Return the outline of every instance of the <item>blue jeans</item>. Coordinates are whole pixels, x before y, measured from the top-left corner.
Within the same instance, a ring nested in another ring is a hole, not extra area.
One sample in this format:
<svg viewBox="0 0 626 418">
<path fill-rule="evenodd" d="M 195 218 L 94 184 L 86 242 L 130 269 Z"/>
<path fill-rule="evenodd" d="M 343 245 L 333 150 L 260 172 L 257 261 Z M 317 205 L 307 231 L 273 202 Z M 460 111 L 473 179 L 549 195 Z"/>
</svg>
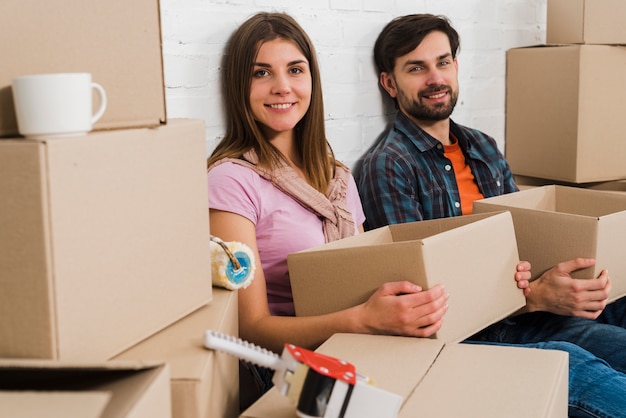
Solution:
<svg viewBox="0 0 626 418">
<path fill-rule="evenodd" d="M 544 343 L 549 345 L 564 344 L 561 349 L 570 353 L 569 401 L 571 416 L 590 417 L 626 417 L 626 359 L 626 298 L 622 298 L 607 306 L 600 318 L 594 320 L 556 315 L 544 312 L 537 312 L 525 314 L 503 320 L 489 327 L 470 338 L 471 341 L 532 346 L 539 348 L 548 348 Z"/>
</svg>

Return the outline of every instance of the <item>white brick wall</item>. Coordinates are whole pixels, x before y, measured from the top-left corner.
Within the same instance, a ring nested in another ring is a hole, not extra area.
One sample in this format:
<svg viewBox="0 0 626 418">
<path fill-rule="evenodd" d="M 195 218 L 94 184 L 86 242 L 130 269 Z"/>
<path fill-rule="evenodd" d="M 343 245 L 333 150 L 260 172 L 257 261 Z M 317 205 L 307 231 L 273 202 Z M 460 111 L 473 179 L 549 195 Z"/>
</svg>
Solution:
<svg viewBox="0 0 626 418">
<path fill-rule="evenodd" d="M 316 46 L 320 62 L 324 95 L 328 137 L 338 158 L 352 167 L 386 128 L 391 109 L 383 105 L 372 60 L 372 48 L 379 31 L 391 18 L 404 14 L 424 12 L 447 15 L 461 35 L 460 72 L 460 98 L 452 118 L 457 122 L 481 129 L 495 138 L 503 151 L 504 145 L 505 52 L 508 48 L 545 43 L 546 0 L 161 0 L 164 64 L 168 118 L 184 117 L 204 119 L 206 123 L 207 156 L 224 134 L 224 118 L 220 94 L 220 59 L 226 41 L 238 24 L 257 11 L 283 11 L 292 15 L 306 30 Z"/>
</svg>

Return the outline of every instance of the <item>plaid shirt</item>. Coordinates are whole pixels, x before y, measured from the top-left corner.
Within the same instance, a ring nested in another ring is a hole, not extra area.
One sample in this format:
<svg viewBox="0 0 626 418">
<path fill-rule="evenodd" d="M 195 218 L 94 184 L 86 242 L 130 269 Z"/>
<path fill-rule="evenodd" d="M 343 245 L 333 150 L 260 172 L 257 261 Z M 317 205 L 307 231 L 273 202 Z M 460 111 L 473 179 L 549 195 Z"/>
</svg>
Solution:
<svg viewBox="0 0 626 418">
<path fill-rule="evenodd" d="M 444 155 L 443 145 L 412 122 L 403 113 L 398 112 L 393 128 L 380 143 L 365 156 L 358 181 L 360 194 L 366 217 L 365 229 L 371 229 L 391 224 L 456 216 L 461 216 L 460 197 L 452 164 Z M 494 139 L 477 130 L 458 125 L 450 120 L 450 130 L 457 139 L 481 193 L 485 198 L 517 191 L 510 168 Z"/>
</svg>

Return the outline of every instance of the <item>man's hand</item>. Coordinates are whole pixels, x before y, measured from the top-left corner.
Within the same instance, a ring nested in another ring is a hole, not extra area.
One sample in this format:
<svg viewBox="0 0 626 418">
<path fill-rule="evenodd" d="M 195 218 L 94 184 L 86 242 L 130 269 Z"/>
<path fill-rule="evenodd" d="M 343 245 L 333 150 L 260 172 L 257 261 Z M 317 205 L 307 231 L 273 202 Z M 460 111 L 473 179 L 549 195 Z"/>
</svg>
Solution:
<svg viewBox="0 0 626 418">
<path fill-rule="evenodd" d="M 572 260 L 561 262 L 541 275 L 537 280 L 530 282 L 524 290 L 527 301 L 528 311 L 545 311 L 560 315 L 574 316 L 592 319 L 596 319 L 607 305 L 607 300 L 610 293 L 611 285 L 607 270 L 603 270 L 596 279 L 575 279 L 570 274 L 575 271 L 595 265 L 595 259 L 583 258 L 577 258 Z"/>
</svg>

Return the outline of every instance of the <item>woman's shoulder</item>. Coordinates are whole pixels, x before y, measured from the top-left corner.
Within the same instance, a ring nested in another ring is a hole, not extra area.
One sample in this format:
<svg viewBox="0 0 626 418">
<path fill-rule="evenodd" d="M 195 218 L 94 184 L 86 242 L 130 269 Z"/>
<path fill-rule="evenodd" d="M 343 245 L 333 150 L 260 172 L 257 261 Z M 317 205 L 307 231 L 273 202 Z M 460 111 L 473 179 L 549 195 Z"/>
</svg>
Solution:
<svg viewBox="0 0 626 418">
<path fill-rule="evenodd" d="M 209 167 L 208 173 L 208 177 L 215 180 L 222 179 L 235 179 L 249 181 L 256 181 L 261 177 L 254 170 L 250 168 L 232 161 L 225 161 Z"/>
</svg>

